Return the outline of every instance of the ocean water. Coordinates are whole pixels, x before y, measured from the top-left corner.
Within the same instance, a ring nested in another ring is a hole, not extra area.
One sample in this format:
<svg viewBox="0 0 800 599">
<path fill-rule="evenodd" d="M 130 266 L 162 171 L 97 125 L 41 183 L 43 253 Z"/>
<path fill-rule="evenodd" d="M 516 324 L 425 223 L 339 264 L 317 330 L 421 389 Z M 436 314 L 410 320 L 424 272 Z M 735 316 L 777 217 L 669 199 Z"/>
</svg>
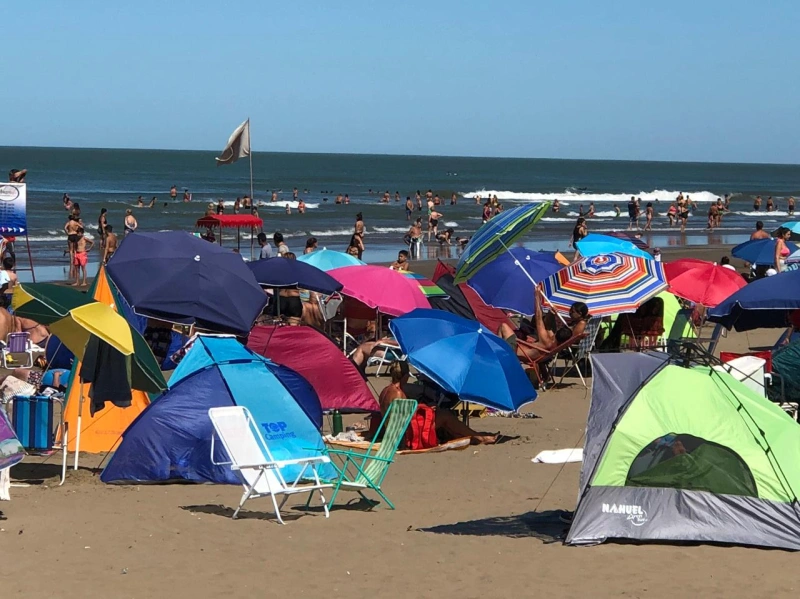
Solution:
<svg viewBox="0 0 800 599">
<path fill-rule="evenodd" d="M 570 233 L 580 208 L 594 202 L 596 217 L 589 220 L 589 231 L 604 232 L 627 229 L 626 204 L 631 194 L 653 203 L 662 214 L 681 190 L 699 203 L 684 235 L 669 227 L 666 217 L 655 217 L 654 231 L 643 236 L 653 245 L 705 245 L 744 241 L 758 218 L 771 230 L 787 220 L 786 198 L 800 195 L 800 166 L 737 164 L 361 155 L 265 153 L 253 154 L 255 196 L 266 233 L 283 232 L 291 249 L 300 254 L 308 236 L 318 237 L 320 247 L 345 250 L 358 212 L 362 212 L 366 226 L 366 261 L 382 261 L 392 258 L 403 247 L 402 236 L 408 228 L 404 206 L 404 198 L 429 189 L 443 197 L 441 228 L 453 227 L 456 236 L 469 237 L 481 225 L 481 209 L 472 198 L 496 194 L 505 207 L 532 201 L 560 199 L 561 213 L 549 213 L 524 241 L 530 248 L 567 249 Z M 28 168 L 28 230 L 37 265 L 66 265 L 64 225 L 67 218 L 60 199 L 65 192 L 80 205 L 89 235 L 95 230 L 100 208 L 108 208 L 108 222 L 121 232 L 125 210 L 132 207 L 141 230 L 195 230 L 195 221 L 204 214 L 208 204 L 222 199 L 231 213 L 234 199 L 249 192 L 249 169 L 247 159 L 225 167 L 215 166 L 215 152 L 142 150 L 0 147 L 0 165 L 3 169 Z M 705 231 L 708 204 L 725 193 L 732 194 L 732 209 L 714 233 Z M 752 211 L 754 196 L 773 196 L 778 210 L 770 213 Z M 455 250 L 442 250 L 433 242 L 423 251 L 423 257 L 454 257 Z M 295 186 L 308 207 L 306 214 L 298 214 L 291 194 Z M 136 208 L 137 197 L 158 198 L 154 208 Z M 349 194 L 351 205 L 334 205 L 336 194 Z M 177 203 L 169 200 L 169 189 L 174 183 L 180 191 Z M 225 230 L 224 244 L 235 245 L 235 232 Z M 243 254 L 249 251 L 249 232 L 242 231 Z M 192 193 L 192 203 L 180 201 L 184 188 Z M 391 192 L 390 204 L 379 203 L 383 191 Z M 271 191 L 278 191 L 279 202 L 270 202 Z M 458 194 L 457 205 L 449 205 L 452 193 Z M 622 217 L 615 217 L 614 203 L 621 208 Z M 396 190 L 402 197 L 398 204 L 393 200 Z M 287 203 L 293 214 L 286 214 Z"/>
</svg>

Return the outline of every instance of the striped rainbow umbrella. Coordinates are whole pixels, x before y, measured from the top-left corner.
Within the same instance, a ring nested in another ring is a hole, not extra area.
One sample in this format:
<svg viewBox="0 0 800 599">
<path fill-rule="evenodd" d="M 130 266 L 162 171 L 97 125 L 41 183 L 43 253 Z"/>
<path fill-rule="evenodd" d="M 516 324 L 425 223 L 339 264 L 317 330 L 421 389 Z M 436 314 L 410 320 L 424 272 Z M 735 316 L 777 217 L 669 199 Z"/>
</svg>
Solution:
<svg viewBox="0 0 800 599">
<path fill-rule="evenodd" d="M 458 263 L 454 280 L 456 284 L 464 282 L 472 277 L 484 266 L 489 263 L 501 253 L 510 248 L 514 242 L 522 236 L 538 222 L 550 207 L 550 202 L 526 204 L 503 212 L 495 216 L 480 227 L 465 248 Z"/>
<path fill-rule="evenodd" d="M 422 275 L 408 271 L 402 271 L 402 274 L 406 277 L 415 280 L 423 293 L 427 298 L 440 297 L 448 297 L 448 294 L 439 286 L 430 279 Z"/>
<path fill-rule="evenodd" d="M 549 277 L 543 282 L 545 295 L 552 306 L 561 313 L 568 313 L 571 305 L 576 302 L 584 302 L 593 316 L 601 316 L 635 311 L 641 304 L 667 288 L 667 280 L 661 262 L 623 254 L 613 253 L 584 258 Z"/>
</svg>

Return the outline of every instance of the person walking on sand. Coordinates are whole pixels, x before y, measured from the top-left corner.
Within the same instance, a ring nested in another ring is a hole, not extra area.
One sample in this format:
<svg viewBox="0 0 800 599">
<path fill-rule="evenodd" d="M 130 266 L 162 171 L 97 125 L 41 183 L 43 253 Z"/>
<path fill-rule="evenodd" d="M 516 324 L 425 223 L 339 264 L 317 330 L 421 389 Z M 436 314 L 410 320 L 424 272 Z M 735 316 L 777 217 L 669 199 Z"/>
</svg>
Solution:
<svg viewBox="0 0 800 599">
<path fill-rule="evenodd" d="M 87 285 L 87 275 L 88 251 L 92 249 L 94 243 L 90 240 L 87 240 L 84 235 L 84 230 L 82 227 L 78 229 L 78 239 L 76 243 L 76 248 L 74 260 L 76 279 L 72 286 Z M 82 276 L 83 282 L 79 282 Z"/>
<path fill-rule="evenodd" d="M 112 225 L 106 225 L 106 237 L 102 260 L 103 264 L 107 264 L 109 259 L 112 257 L 118 246 L 118 237 L 113 233 L 113 229 Z"/>
<path fill-rule="evenodd" d="M 133 216 L 132 209 L 126 209 L 126 215 L 124 221 L 124 232 L 125 236 L 136 231 L 138 227 L 138 223 L 135 217 Z"/>
</svg>

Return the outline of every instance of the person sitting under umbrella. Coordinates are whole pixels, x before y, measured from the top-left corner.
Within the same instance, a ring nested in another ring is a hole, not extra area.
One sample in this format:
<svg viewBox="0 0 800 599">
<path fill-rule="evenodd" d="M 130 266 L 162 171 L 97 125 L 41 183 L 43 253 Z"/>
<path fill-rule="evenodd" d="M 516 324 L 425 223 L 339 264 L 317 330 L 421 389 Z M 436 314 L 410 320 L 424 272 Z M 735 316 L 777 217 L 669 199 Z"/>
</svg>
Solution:
<svg viewBox="0 0 800 599">
<path fill-rule="evenodd" d="M 494 444 L 500 439 L 500 434 L 486 434 L 475 431 L 464 424 L 449 410 L 433 407 L 435 414 L 435 426 L 438 440 L 450 440 L 469 437 L 472 444 Z M 406 399 L 407 395 L 402 387 L 408 383 L 409 375 L 409 367 L 406 361 L 393 361 L 389 367 L 389 373 L 391 377 L 391 383 L 381 391 L 379 398 L 381 413 L 385 415 L 392 401 L 396 399 Z"/>
<path fill-rule="evenodd" d="M 527 339 L 527 332 L 520 329 L 516 331 L 506 323 L 502 323 L 498 332 L 498 336 L 505 340 L 514 350 L 517 356 L 527 361 L 534 361 L 551 351 L 556 347 L 573 337 L 583 333 L 589 318 L 588 308 L 584 302 L 576 302 L 570 308 L 570 320 L 559 328 L 559 321 L 554 311 L 544 314 L 541 305 L 541 295 L 537 292 L 535 296 L 535 313 L 534 317 L 535 329 L 531 331 L 534 342 L 523 345 L 517 341 Z"/>
</svg>

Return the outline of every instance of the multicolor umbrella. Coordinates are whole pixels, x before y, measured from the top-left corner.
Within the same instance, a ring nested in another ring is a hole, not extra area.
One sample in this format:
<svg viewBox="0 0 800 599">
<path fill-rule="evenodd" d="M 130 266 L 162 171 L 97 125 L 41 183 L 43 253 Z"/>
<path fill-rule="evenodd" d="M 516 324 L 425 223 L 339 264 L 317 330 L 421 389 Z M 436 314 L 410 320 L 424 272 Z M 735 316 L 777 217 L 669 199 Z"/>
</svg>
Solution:
<svg viewBox="0 0 800 599">
<path fill-rule="evenodd" d="M 471 239 L 465 248 L 458 263 L 456 272 L 455 283 L 462 283 L 474 276 L 479 270 L 508 248 L 538 222 L 548 210 L 551 202 L 542 202 L 523 205 L 501 213 L 497 215 L 482 225 Z"/>
<path fill-rule="evenodd" d="M 443 297 L 448 297 L 448 294 L 438 285 L 431 280 L 424 276 L 410 271 L 400 271 L 404 276 L 415 281 L 426 298 Z"/>
<path fill-rule="evenodd" d="M 410 363 L 444 389 L 458 395 L 460 399 L 477 403 L 501 410 L 516 410 L 537 398 L 536 392 L 513 350 L 506 342 L 483 327 L 480 323 L 440 310 L 417 309 L 403 316 L 393 319 L 389 326 Z"/>
<path fill-rule="evenodd" d="M 297 257 L 297 261 L 304 262 L 324 271 L 328 271 L 337 268 L 348 266 L 365 265 L 366 263 L 351 255 L 341 252 L 322 248 L 310 253 Z"/>
<path fill-rule="evenodd" d="M 87 343 L 94 336 L 126 355 L 133 356 L 131 378 L 134 383 L 138 382 L 137 389 L 154 393 L 164 389 L 166 385 L 151 350 L 141 336 L 124 318 L 108 305 L 95 301 L 88 295 L 65 286 L 43 283 L 22 283 L 15 287 L 12 300 L 15 315 L 33 320 L 48 327 L 79 360 L 83 359 Z"/>
<path fill-rule="evenodd" d="M 576 302 L 584 302 L 593 316 L 601 316 L 634 311 L 643 303 L 666 288 L 667 282 L 662 263 L 623 254 L 607 254 L 582 259 L 551 276 L 544 281 L 544 293 L 553 307 L 562 313 L 568 313 L 571 305 Z"/>
<path fill-rule="evenodd" d="M 531 316 L 534 312 L 536 284 L 562 269 L 562 265 L 552 254 L 538 252 L 519 247 L 514 248 L 501 254 L 489 265 L 478 272 L 467 283 L 487 305 Z"/>
<path fill-rule="evenodd" d="M 701 304 L 707 307 L 715 307 L 747 284 L 742 276 L 735 271 L 707 261 L 695 259 L 679 259 L 664 265 L 664 270 L 670 286 L 670 292 L 687 300 Z"/>
<path fill-rule="evenodd" d="M 590 257 L 604 254 L 619 253 L 648 259 L 652 259 L 651 255 L 639 248 L 629 240 L 619 238 L 600 234 L 589 234 L 575 244 L 583 257 Z"/>
<path fill-rule="evenodd" d="M 416 281 L 386 267 L 373 265 L 351 266 L 330 270 L 329 274 L 343 285 L 341 293 L 346 296 L 358 300 L 369 308 L 391 316 L 399 316 L 418 308 L 431 308 L 429 303 Z"/>
</svg>

